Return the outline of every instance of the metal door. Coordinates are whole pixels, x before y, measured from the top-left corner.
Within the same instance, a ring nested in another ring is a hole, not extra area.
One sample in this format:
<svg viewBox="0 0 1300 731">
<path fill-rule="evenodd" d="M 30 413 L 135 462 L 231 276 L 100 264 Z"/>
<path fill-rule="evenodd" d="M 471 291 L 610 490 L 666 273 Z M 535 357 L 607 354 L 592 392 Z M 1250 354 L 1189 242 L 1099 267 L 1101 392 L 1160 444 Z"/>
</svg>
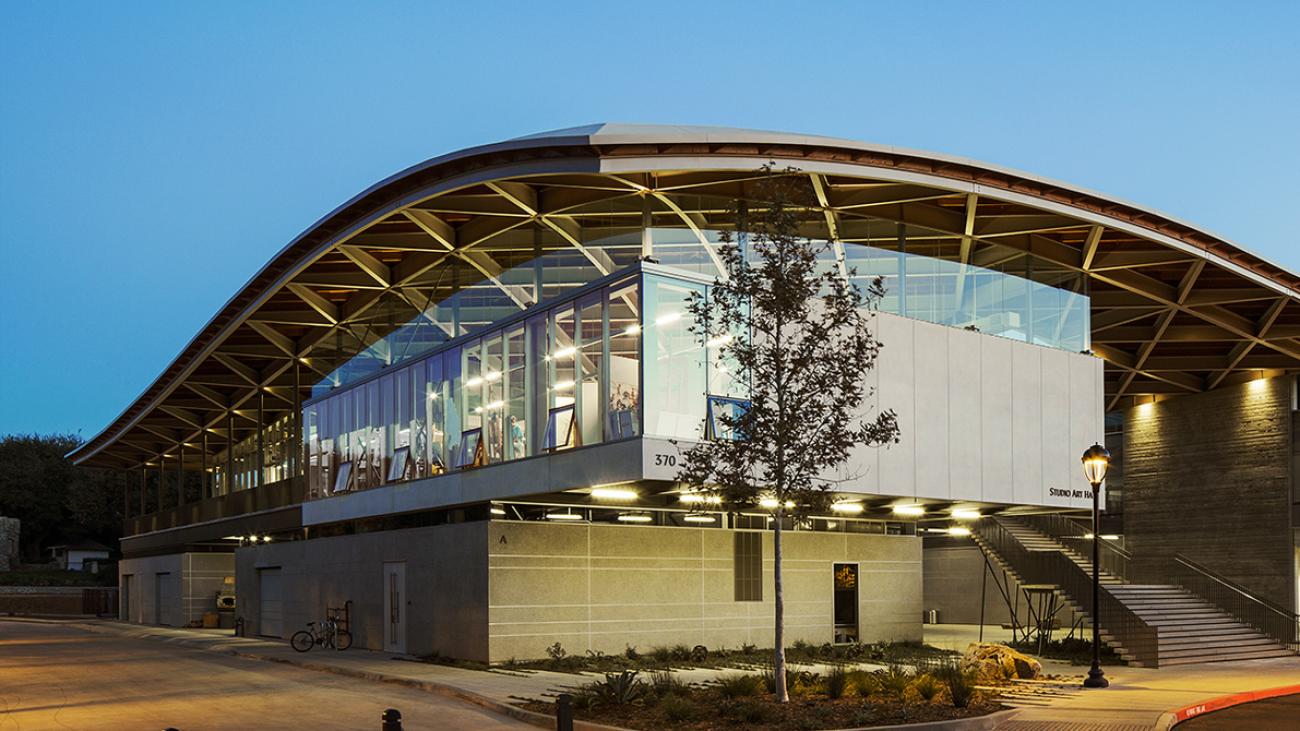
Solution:
<svg viewBox="0 0 1300 731">
<path fill-rule="evenodd" d="M 281 568 L 258 569 L 259 585 L 259 617 L 258 634 L 270 637 L 283 637 L 283 608 L 281 574 Z"/>
<path fill-rule="evenodd" d="M 173 598 L 168 590 L 170 582 L 170 573 L 166 572 L 155 573 L 155 582 L 153 624 L 158 625 L 164 625 L 163 619 L 167 615 L 166 608 L 174 601 L 179 604 L 179 597 Z"/>
<path fill-rule="evenodd" d="M 409 604 L 405 589 L 405 562 L 384 563 L 384 603 L 386 620 L 384 642 L 384 650 L 388 652 L 406 653 L 406 620 Z"/>
</svg>

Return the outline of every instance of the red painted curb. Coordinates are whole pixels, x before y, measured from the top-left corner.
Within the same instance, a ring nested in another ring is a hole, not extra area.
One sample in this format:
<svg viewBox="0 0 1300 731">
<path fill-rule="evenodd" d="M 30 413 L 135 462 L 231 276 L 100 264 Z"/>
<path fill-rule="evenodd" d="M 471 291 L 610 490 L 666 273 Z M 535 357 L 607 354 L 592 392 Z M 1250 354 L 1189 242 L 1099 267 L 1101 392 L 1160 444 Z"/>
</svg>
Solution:
<svg viewBox="0 0 1300 731">
<path fill-rule="evenodd" d="M 1262 690 L 1245 692 L 1218 697 L 1170 711 L 1174 715 L 1174 725 L 1201 715 L 1233 706 L 1260 700 L 1300 693 L 1300 685 L 1286 686 Z"/>
</svg>

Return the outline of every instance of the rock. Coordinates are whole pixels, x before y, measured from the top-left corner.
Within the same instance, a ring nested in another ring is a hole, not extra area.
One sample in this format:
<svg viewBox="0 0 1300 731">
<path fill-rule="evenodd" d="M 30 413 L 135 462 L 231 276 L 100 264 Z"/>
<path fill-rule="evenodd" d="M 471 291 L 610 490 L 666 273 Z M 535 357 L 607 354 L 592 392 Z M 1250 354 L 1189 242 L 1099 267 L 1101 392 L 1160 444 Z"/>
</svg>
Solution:
<svg viewBox="0 0 1300 731">
<path fill-rule="evenodd" d="M 979 684 L 993 684 L 1000 683 L 1013 679 L 1033 679 L 1041 676 L 1042 668 L 1038 661 L 1005 645 L 992 643 L 971 643 L 960 662 L 961 670 L 974 674 Z"/>
</svg>

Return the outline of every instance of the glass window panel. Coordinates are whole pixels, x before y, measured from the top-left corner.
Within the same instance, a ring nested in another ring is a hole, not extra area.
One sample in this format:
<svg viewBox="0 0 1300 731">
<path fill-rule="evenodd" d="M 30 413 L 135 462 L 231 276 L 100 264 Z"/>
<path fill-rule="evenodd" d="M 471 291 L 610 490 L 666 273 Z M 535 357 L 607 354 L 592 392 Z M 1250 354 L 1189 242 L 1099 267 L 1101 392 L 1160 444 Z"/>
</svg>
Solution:
<svg viewBox="0 0 1300 731">
<path fill-rule="evenodd" d="M 551 407 L 573 404 L 577 378 L 575 366 L 577 352 L 575 311 L 571 306 L 554 313 L 552 328 L 552 339 L 549 358 L 551 367 L 551 371 L 549 387 Z"/>
<path fill-rule="evenodd" d="M 527 418 L 526 387 L 527 383 L 525 329 L 522 325 L 509 330 L 506 335 L 506 365 L 504 379 L 504 387 L 506 394 L 506 404 L 504 409 L 506 436 L 506 459 L 518 459 L 527 455 Z"/>
<path fill-rule="evenodd" d="M 638 282 L 634 280 L 611 286 L 608 304 L 608 365 L 609 383 L 606 422 L 606 438 L 611 440 L 632 437 L 639 433 L 641 324 L 639 315 Z"/>
<path fill-rule="evenodd" d="M 690 284 L 657 276 L 647 276 L 644 296 L 646 314 L 643 321 L 645 388 L 645 434 L 674 438 L 699 439 L 702 435 L 705 407 L 705 350 L 690 330 L 692 319 L 686 308 L 691 294 L 703 292 L 703 285 Z"/>
<path fill-rule="evenodd" d="M 575 367 L 581 370 L 580 386 L 577 392 L 579 415 L 579 431 L 582 444 L 598 443 L 602 439 L 603 410 L 606 398 L 603 387 L 604 347 L 604 328 L 603 305 L 600 294 L 594 297 L 584 298 L 579 304 L 579 338 Z"/>
<path fill-rule="evenodd" d="M 483 376 L 484 400 L 482 409 L 486 458 L 489 463 L 501 462 L 504 457 L 505 434 L 504 421 L 505 400 L 504 391 L 504 342 L 501 336 L 485 339 L 483 347 Z"/>
<path fill-rule="evenodd" d="M 529 454 L 536 454 L 544 448 L 540 438 L 545 429 L 550 401 L 550 374 L 553 363 L 549 355 L 549 317 L 539 316 L 528 320 L 527 331 L 529 352 L 527 368 L 529 372 L 528 382 L 529 386 L 527 433 L 532 436 L 529 440 Z"/>
<path fill-rule="evenodd" d="M 457 348 L 443 354 L 443 371 L 444 387 L 447 399 L 442 412 L 445 420 L 444 434 L 445 448 L 448 452 L 446 464 L 449 469 L 459 464 L 459 448 L 463 426 L 462 416 L 464 399 L 462 367 L 463 362 L 461 349 Z"/>
</svg>

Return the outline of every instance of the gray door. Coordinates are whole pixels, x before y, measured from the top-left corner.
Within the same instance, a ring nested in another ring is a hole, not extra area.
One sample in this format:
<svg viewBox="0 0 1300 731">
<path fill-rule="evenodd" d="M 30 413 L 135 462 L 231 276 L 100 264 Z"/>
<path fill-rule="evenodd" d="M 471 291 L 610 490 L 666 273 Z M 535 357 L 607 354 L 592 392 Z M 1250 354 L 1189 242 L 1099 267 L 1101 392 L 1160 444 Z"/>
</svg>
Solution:
<svg viewBox="0 0 1300 731">
<path fill-rule="evenodd" d="M 173 597 L 169 591 L 170 583 L 170 573 L 166 572 L 155 573 L 155 582 L 153 624 L 158 625 L 164 625 L 164 618 L 168 616 L 167 608 L 173 603 L 179 604 L 179 597 Z"/>
<path fill-rule="evenodd" d="M 281 568 L 258 569 L 260 602 L 259 609 L 259 635 L 274 637 L 283 637 L 283 608 L 281 574 Z"/>
<path fill-rule="evenodd" d="M 131 621 L 131 611 L 132 575 L 123 575 L 122 579 L 121 596 L 121 611 L 120 618 L 124 621 Z"/>
<path fill-rule="evenodd" d="M 385 630 L 384 647 L 386 652 L 406 653 L 406 621 L 409 603 L 405 589 L 405 562 L 384 563 Z"/>
</svg>

